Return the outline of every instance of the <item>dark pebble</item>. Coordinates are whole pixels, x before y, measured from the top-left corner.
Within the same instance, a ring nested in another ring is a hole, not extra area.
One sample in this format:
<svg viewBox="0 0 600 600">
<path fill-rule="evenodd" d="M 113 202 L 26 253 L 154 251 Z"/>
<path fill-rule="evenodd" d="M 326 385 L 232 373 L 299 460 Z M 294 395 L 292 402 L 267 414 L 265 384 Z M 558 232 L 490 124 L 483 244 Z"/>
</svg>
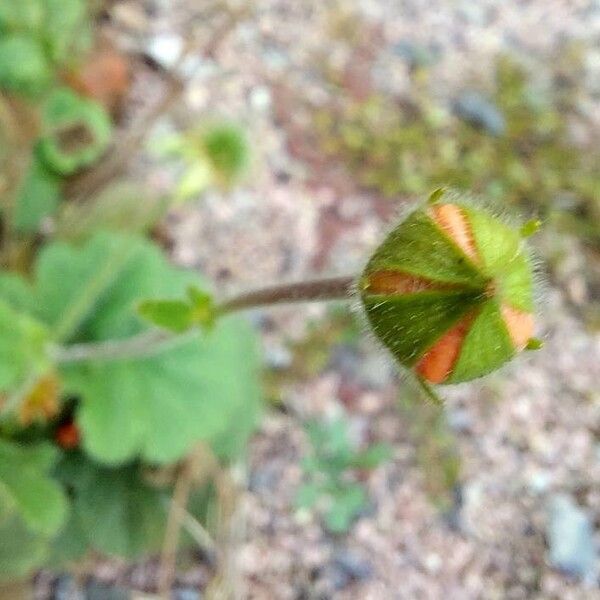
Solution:
<svg viewBox="0 0 600 600">
<path fill-rule="evenodd" d="M 495 104 L 478 92 L 474 91 L 466 91 L 454 102 L 454 111 L 456 115 L 469 124 L 494 136 L 501 136 L 506 131 L 506 124 L 505 117 L 495 105 Z"/>
<path fill-rule="evenodd" d="M 200 591 L 191 587 L 181 587 L 175 589 L 173 593 L 173 600 L 201 600 L 201 595 Z"/>
<path fill-rule="evenodd" d="M 348 550 L 342 550 L 335 553 L 332 563 L 334 567 L 340 570 L 351 580 L 364 580 L 369 579 L 373 576 L 374 572 L 372 564 L 367 560 L 353 552 Z"/>
<path fill-rule="evenodd" d="M 130 591 L 123 588 L 113 586 L 100 583 L 93 580 L 88 583 L 86 587 L 85 600 L 129 600 L 130 596 Z"/>
</svg>

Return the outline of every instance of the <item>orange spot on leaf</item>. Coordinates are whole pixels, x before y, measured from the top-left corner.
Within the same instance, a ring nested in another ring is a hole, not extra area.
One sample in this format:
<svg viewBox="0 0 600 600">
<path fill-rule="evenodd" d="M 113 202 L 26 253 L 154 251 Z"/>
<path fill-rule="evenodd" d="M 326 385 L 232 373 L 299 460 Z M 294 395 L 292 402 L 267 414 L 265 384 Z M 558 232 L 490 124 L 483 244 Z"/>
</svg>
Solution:
<svg viewBox="0 0 600 600">
<path fill-rule="evenodd" d="M 474 317 L 473 313 L 466 316 L 462 319 L 452 328 L 443 335 L 424 355 L 416 366 L 416 372 L 431 383 L 441 383 L 448 377 L 456 363 L 464 340 Z"/>
<path fill-rule="evenodd" d="M 516 309 L 504 303 L 501 307 L 501 311 L 503 319 L 513 343 L 518 350 L 524 349 L 529 339 L 533 336 L 534 328 L 534 319 L 531 313 Z"/>
<path fill-rule="evenodd" d="M 460 207 L 454 204 L 439 204 L 430 207 L 430 215 L 437 224 L 456 244 L 469 258 L 475 262 L 479 262 L 479 256 L 474 241 L 470 225 L 464 213 Z"/>
</svg>

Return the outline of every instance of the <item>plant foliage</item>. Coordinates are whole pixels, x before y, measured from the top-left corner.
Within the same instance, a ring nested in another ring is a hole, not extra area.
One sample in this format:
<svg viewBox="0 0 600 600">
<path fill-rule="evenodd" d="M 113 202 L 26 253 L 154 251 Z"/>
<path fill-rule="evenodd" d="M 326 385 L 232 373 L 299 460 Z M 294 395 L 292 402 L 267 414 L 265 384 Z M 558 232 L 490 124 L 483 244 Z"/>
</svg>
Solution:
<svg viewBox="0 0 600 600">
<path fill-rule="evenodd" d="M 306 428 L 311 448 L 310 454 L 302 460 L 306 481 L 298 490 L 296 500 L 298 508 L 310 509 L 315 508 L 323 517 L 326 527 L 333 533 L 345 533 L 368 503 L 368 495 L 363 485 L 352 476 L 358 471 L 367 471 L 375 468 L 390 456 L 390 448 L 384 444 L 374 444 L 363 450 L 357 450 L 350 439 L 348 422 L 344 419 L 339 418 L 329 422 L 314 421 L 307 423 Z"/>
<path fill-rule="evenodd" d="M 581 82 L 581 61 L 574 50 L 556 58 L 556 69 L 564 72 L 558 86 L 535 87 L 526 69 L 510 57 L 500 57 L 495 68 L 495 87 L 489 92 L 489 99 L 482 93 L 466 92 L 450 107 L 433 98 L 427 84 L 427 68 L 421 68 L 415 73 L 410 97 L 399 99 L 376 93 L 364 101 L 348 101 L 336 109 L 327 108 L 316 110 L 313 117 L 321 149 L 331 158 L 345 165 L 350 176 L 362 186 L 392 198 L 402 195 L 424 195 L 434 186 L 449 186 L 483 195 L 506 204 L 538 210 L 542 216 L 555 218 L 564 227 L 598 242 L 600 234 L 596 224 L 600 215 L 597 194 L 600 184 L 597 166 L 600 159 L 597 148 L 591 147 L 585 152 L 570 138 L 571 124 L 579 118 L 577 105 Z M 572 210 L 565 210 L 566 199 Z"/>
<path fill-rule="evenodd" d="M 2 389 L 11 402 L 6 403 L 0 435 L 0 487 L 6 526 L 24 528 L 52 543 L 52 534 L 58 533 L 65 548 L 92 548 L 105 553 L 133 556 L 155 548 L 164 525 L 166 493 L 143 481 L 142 464 L 170 463 L 181 458 L 200 440 L 208 441 L 223 459 L 234 458 L 255 426 L 260 407 L 260 389 L 256 377 L 257 367 L 254 334 L 242 320 L 232 317 L 223 320 L 208 332 L 196 331 L 182 341 L 160 349 L 155 354 L 127 360 L 89 360 L 71 363 L 54 361 L 53 344 L 104 342 L 142 333 L 149 329 L 135 311 L 140 299 L 181 295 L 197 277 L 169 265 L 157 246 L 141 238 L 119 234 L 99 233 L 81 246 L 58 242 L 50 244 L 38 255 L 31 282 L 7 273 L 0 278 L 3 302 L 0 306 L 0 339 L 12 357 L 3 363 Z M 27 374 L 50 370 L 57 372 L 64 400 L 76 398 L 74 410 L 68 401 L 62 407 L 80 429 L 82 442 L 76 457 L 58 468 L 61 485 L 47 476 L 58 456 L 57 448 L 51 446 L 56 421 L 23 428 L 17 417 L 19 404 L 27 399 Z M 22 565 L 0 564 L 0 573 L 17 573 Z M 65 497 L 67 490 L 72 501 L 69 509 Z M 64 530 L 59 530 L 69 511 Z M 29 533 L 22 543 L 32 542 Z"/>
<path fill-rule="evenodd" d="M 20 93 L 33 98 L 38 98 L 51 87 L 56 80 L 59 71 L 89 47 L 91 39 L 90 28 L 87 18 L 88 7 L 86 0 L 20 0 L 2 2 L 0 6 L 0 87 L 10 91 Z"/>
</svg>

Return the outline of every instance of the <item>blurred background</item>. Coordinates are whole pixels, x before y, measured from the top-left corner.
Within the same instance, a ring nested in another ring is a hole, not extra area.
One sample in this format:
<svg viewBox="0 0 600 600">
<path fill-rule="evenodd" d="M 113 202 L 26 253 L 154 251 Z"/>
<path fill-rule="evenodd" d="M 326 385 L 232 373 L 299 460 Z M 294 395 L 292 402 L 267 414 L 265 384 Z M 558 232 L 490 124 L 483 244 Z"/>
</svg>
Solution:
<svg viewBox="0 0 600 600">
<path fill-rule="evenodd" d="M 244 489 L 238 500 L 228 576 L 238 581 L 244 597 L 262 599 L 456 599 L 599 599 L 600 497 L 600 3 L 596 0 L 429 0 L 254 0 L 105 0 L 94 4 L 95 51 L 78 86 L 87 86 L 110 107 L 123 143 L 100 178 L 103 184 L 119 175 L 176 200 L 155 233 L 176 264 L 202 272 L 222 296 L 274 281 L 356 272 L 404 207 L 442 185 L 483 196 L 544 224 L 534 241 L 541 265 L 540 304 L 537 332 L 546 345 L 482 381 L 441 391 L 447 403 L 444 412 L 425 402 L 344 305 L 298 305 L 253 311 L 248 315 L 262 337 L 266 412 L 238 474 Z M 152 589 L 155 563 L 99 560 L 92 576 L 106 598 L 130 588 Z M 210 562 L 200 553 L 177 575 L 177 599 L 196 600 L 212 577 Z M 44 572 L 38 576 L 39 597 L 69 598 L 74 579 Z M 123 221 L 132 227 L 160 203 L 120 188 L 108 195 L 132 196 Z M 84 175 L 70 183 L 72 196 L 101 187 Z M 204 138 L 212 166 L 191 150 L 196 135 Z M 86 227 L 77 213 L 71 222 Z"/>
</svg>

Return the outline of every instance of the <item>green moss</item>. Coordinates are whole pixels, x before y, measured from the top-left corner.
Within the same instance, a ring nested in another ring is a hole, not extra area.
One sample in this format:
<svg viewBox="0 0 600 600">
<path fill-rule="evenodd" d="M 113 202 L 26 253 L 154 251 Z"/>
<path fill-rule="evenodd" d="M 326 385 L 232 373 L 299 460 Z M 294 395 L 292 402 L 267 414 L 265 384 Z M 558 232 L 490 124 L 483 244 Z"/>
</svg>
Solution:
<svg viewBox="0 0 600 600">
<path fill-rule="evenodd" d="M 332 160 L 342 162 L 359 185 L 391 198 L 410 195 L 422 195 L 438 185 L 448 185 L 537 212 L 544 218 L 558 221 L 562 227 L 600 245 L 600 207 L 597 196 L 600 185 L 600 151 L 583 150 L 570 142 L 569 127 L 580 94 L 578 73 L 580 62 L 575 52 L 553 61 L 556 71 L 552 91 L 544 93 L 534 91 L 526 71 L 511 59 L 502 56 L 496 63 L 495 87 L 490 99 L 506 120 L 504 132 L 495 136 L 478 129 L 457 117 L 431 97 L 421 79 L 415 81 L 412 99 L 408 103 L 379 94 L 364 102 L 350 102 L 339 109 L 328 108 L 314 113 L 314 122 L 321 148 Z"/>
</svg>

